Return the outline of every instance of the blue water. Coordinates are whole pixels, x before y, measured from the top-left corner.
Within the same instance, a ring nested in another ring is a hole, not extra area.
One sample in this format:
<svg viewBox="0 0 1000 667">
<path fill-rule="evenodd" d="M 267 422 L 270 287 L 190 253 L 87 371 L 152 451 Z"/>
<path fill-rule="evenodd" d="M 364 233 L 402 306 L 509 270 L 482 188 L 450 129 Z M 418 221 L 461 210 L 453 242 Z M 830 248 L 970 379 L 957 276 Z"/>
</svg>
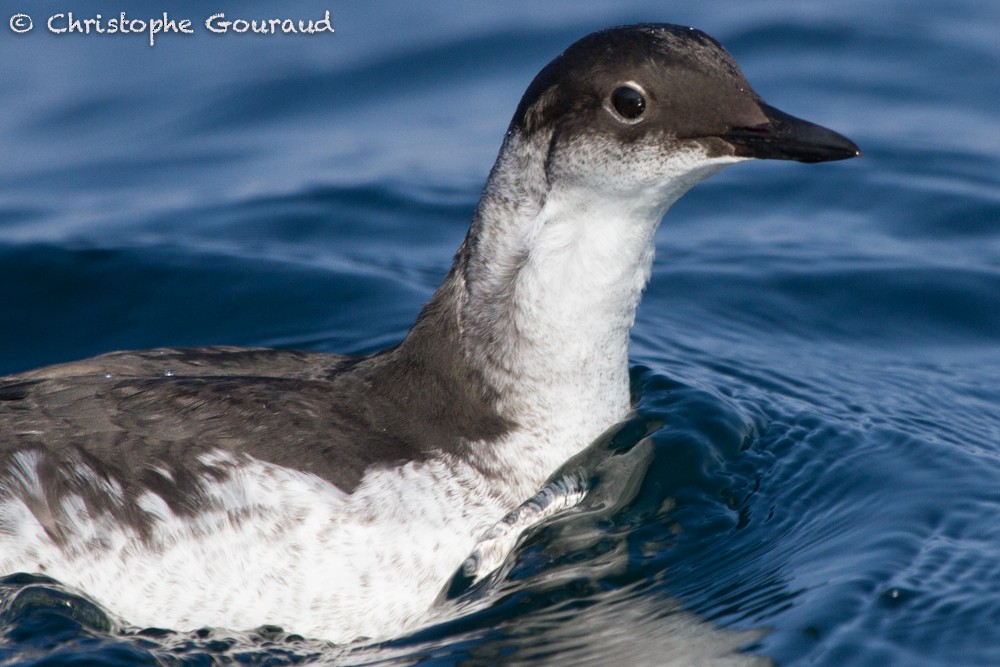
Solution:
<svg viewBox="0 0 1000 667">
<path fill-rule="evenodd" d="M 741 664 L 770 659 L 782 665 L 1000 665 L 1000 337 L 1000 5 L 990 0 L 801 1 L 463 3 L 244 1 L 96 4 L 66 1 L 6 8 L 32 14 L 36 30 L 21 36 L 0 28 L 0 374 L 123 348 L 225 343 L 361 353 L 399 340 L 450 264 L 518 98 L 535 72 L 564 46 L 595 28 L 633 21 L 669 21 L 699 26 L 727 44 L 762 97 L 778 107 L 844 132 L 864 149 L 864 159 L 816 166 L 770 163 L 739 165 L 698 187 L 672 209 L 658 237 L 657 264 L 634 330 L 632 356 L 637 415 L 586 453 L 597 485 L 580 507 L 531 532 L 494 578 L 456 600 L 450 619 L 389 643 L 338 648 L 271 627 L 247 632 L 134 629 L 58 582 L 22 577 L 0 581 L 0 664 L 509 664 Z M 162 35 L 151 49 L 143 36 L 53 35 L 43 25 L 51 13 L 115 16 L 122 10 L 143 19 L 163 13 L 194 19 L 195 35 Z M 200 24 L 207 16 L 319 18 L 330 8 L 334 35 L 271 37 L 208 34 Z"/>
</svg>

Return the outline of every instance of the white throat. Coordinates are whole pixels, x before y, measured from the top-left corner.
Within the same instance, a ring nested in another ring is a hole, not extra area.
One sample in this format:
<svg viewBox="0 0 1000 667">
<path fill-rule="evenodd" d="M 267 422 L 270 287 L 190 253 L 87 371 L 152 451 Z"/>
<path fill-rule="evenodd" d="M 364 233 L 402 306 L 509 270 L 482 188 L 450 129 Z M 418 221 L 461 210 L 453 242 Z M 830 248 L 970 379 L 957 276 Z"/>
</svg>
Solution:
<svg viewBox="0 0 1000 667">
<path fill-rule="evenodd" d="M 467 354 L 471 354 L 501 396 L 500 412 L 536 436 L 548 440 L 545 458 L 558 463 L 579 451 L 629 412 L 628 342 L 638 303 L 651 271 L 655 232 L 665 211 L 692 186 L 738 158 L 706 158 L 701 150 L 673 152 L 668 165 L 661 159 L 654 161 L 656 173 L 644 181 L 642 168 L 625 175 L 604 172 L 599 165 L 590 180 L 553 176 L 532 157 L 532 149 L 514 134 L 508 140 L 486 188 L 473 227 L 464 271 L 466 299 L 460 315 Z"/>
</svg>

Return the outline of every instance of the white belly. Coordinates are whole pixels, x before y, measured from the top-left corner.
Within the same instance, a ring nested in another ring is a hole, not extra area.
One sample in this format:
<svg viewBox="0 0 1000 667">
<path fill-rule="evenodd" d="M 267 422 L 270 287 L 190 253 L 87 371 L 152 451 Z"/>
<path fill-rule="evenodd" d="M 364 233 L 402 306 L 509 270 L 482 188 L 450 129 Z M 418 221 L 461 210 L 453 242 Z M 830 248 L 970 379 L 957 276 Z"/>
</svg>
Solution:
<svg viewBox="0 0 1000 667">
<path fill-rule="evenodd" d="M 0 572 L 41 572 L 78 588 L 132 624 L 184 630 L 207 626 L 246 629 L 269 623 L 309 636 L 343 642 L 362 637 L 389 637 L 429 621 L 427 610 L 487 529 L 511 510 L 516 501 L 495 497 L 482 476 L 466 464 L 437 460 L 369 473 L 351 496 L 315 476 L 251 459 L 235 461 L 221 454 L 213 464 L 227 467 L 235 474 L 212 487 L 213 508 L 192 517 L 175 516 L 160 497 L 148 492 L 139 498 L 139 506 L 154 517 L 151 535 L 143 540 L 135 529 L 104 516 L 89 516 L 78 496 L 62 498 L 74 531 L 61 546 L 52 540 L 22 498 L 9 496 L 0 501 L 0 520 L 7 528 L 0 537 Z M 30 478 L 29 461 L 22 461 L 21 470 Z"/>
</svg>

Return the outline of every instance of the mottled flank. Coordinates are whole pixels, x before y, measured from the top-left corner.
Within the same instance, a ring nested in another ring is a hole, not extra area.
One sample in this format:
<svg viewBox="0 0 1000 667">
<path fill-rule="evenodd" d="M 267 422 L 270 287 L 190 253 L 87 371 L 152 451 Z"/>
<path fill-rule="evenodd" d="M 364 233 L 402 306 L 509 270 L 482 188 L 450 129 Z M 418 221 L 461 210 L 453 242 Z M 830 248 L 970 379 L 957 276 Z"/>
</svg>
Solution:
<svg viewBox="0 0 1000 667">
<path fill-rule="evenodd" d="M 114 484 L 109 486 L 101 509 L 90 506 L 79 494 L 65 493 L 56 504 L 45 503 L 39 480 L 44 457 L 35 452 L 18 455 L 4 485 L 4 498 L 0 503 L 0 570 L 40 572 L 80 587 L 132 623 L 145 626 L 203 627 L 251 628 L 268 623 L 294 627 L 299 633 L 342 641 L 394 633 L 424 623 L 441 586 L 476 543 L 472 534 L 486 532 L 500 508 L 479 474 L 461 461 L 445 458 L 370 473 L 353 494 L 347 494 L 314 475 L 224 452 L 208 452 L 197 458 L 214 476 L 199 481 L 200 509 L 189 517 L 173 512 L 162 496 L 149 489 L 126 504 Z M 123 504 L 143 515 L 142 530 L 120 520 Z M 98 489 L 104 479 L 87 471 L 76 470 L 80 483 Z"/>
</svg>

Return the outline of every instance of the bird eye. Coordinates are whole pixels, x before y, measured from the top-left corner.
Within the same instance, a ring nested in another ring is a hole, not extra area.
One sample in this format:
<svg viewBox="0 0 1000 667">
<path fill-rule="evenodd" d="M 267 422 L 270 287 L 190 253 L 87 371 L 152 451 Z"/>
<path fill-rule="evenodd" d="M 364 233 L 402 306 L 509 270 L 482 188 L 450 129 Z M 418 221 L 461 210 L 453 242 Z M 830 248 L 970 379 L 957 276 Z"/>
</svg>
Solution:
<svg viewBox="0 0 1000 667">
<path fill-rule="evenodd" d="M 611 93 L 611 105 L 618 114 L 625 119 L 630 120 L 634 120 L 640 117 L 644 112 L 646 105 L 646 100 L 642 93 L 634 88 L 629 86 L 620 86 Z"/>
</svg>

